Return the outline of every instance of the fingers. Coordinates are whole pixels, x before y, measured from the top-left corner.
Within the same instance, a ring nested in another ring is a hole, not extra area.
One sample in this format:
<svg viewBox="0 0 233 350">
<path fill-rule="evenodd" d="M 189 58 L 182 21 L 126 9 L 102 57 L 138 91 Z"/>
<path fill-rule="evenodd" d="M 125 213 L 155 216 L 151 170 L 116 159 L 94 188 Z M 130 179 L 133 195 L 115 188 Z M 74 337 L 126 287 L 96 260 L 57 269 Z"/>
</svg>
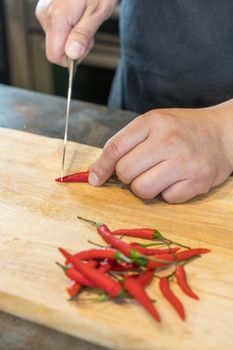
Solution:
<svg viewBox="0 0 233 350">
<path fill-rule="evenodd" d="M 65 52 L 67 56 L 73 59 L 78 59 L 86 55 L 96 32 L 102 22 L 101 16 L 97 16 L 91 12 L 89 8 L 87 8 L 78 22 L 73 28 L 69 34 L 65 47 Z"/>
<path fill-rule="evenodd" d="M 198 187 L 190 181 L 188 180 L 184 180 L 176 183 L 172 185 L 168 188 L 163 191 L 162 194 L 163 199 L 167 202 L 171 204 L 177 203 L 182 203 L 192 198 L 200 193 L 202 193 L 202 191 L 198 191 Z"/>
<path fill-rule="evenodd" d="M 50 5 L 51 7 L 52 0 L 40 0 L 37 5 L 36 8 L 35 13 L 36 17 L 40 23 L 43 30 L 46 32 L 48 20 L 48 14 L 50 10 Z"/>
<path fill-rule="evenodd" d="M 153 199 L 159 194 L 164 191 L 171 186 L 179 181 L 185 180 L 183 178 L 185 172 L 183 167 L 178 164 L 174 161 L 162 161 L 162 162 L 153 167 L 145 172 L 139 176 L 132 182 L 131 187 L 132 191 L 139 197 L 143 199 Z"/>
<path fill-rule="evenodd" d="M 89 169 L 90 174 L 89 177 L 89 183 L 95 186 L 99 186 L 105 182 L 112 174 L 115 170 L 116 164 L 119 160 L 131 150 L 146 139 L 149 132 L 149 128 L 147 123 L 145 123 L 143 117 L 138 117 L 119 132 L 106 143 L 101 154 L 97 159 L 94 164 L 91 165 Z"/>
<path fill-rule="evenodd" d="M 94 0 L 90 1 L 86 0 L 40 0 L 36 9 L 36 15 L 42 26 L 46 34 L 46 54 L 49 61 L 65 66 L 67 65 L 67 56 L 73 59 L 81 61 L 89 52 L 93 44 L 93 38 L 97 30 L 104 20 L 110 16 L 114 8 L 116 1 L 114 0 Z"/>
<path fill-rule="evenodd" d="M 132 182 L 136 178 L 140 175 L 156 165 L 157 164 L 165 160 L 166 160 L 164 152 L 164 148 L 160 147 L 159 144 L 147 138 L 124 156 L 117 162 L 116 167 L 116 173 L 118 177 L 123 183 L 128 184 Z"/>
</svg>

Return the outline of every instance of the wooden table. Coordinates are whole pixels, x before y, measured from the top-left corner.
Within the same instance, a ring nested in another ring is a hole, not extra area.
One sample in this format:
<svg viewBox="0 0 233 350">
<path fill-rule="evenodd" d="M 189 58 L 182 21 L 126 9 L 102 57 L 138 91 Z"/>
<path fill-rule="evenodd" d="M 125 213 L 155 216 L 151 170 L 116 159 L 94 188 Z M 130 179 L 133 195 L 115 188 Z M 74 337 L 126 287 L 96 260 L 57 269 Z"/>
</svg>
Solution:
<svg viewBox="0 0 233 350">
<path fill-rule="evenodd" d="M 4 85 L 0 85 L 0 127 L 12 128 L 46 136 L 63 138 L 64 128 L 64 114 L 66 103 L 64 98 L 56 97 L 11 87 Z M 34 323 L 23 320 L 2 312 L 0 312 L 0 350 L 30 350 L 34 349 L 51 350 L 55 349 L 58 350 L 99 350 L 103 348 L 67 335 L 57 332 Z M 127 111 L 110 110 L 103 106 L 77 101 L 73 101 L 70 122 L 69 140 L 75 141 L 97 147 L 102 147 L 107 140 L 135 117 L 135 114 Z"/>
</svg>

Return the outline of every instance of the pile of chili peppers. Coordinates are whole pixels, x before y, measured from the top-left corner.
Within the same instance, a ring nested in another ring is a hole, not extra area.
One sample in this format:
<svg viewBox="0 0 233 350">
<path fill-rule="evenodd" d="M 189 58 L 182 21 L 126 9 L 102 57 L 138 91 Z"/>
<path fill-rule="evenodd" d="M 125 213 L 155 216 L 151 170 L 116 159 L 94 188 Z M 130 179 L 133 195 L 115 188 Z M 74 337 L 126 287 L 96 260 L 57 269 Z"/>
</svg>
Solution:
<svg viewBox="0 0 233 350">
<path fill-rule="evenodd" d="M 196 248 L 192 249 L 181 244 L 165 238 L 157 229 L 149 228 L 123 229 L 112 231 L 104 224 L 98 223 L 79 217 L 78 218 L 95 226 L 99 234 L 109 246 L 101 246 L 93 242 L 97 247 L 72 254 L 61 248 L 58 248 L 65 258 L 65 265 L 57 264 L 62 267 L 67 277 L 74 282 L 67 290 L 67 291 L 72 300 L 77 297 L 79 293 L 85 290 L 99 290 L 102 294 L 100 300 L 128 300 L 132 297 L 138 301 L 157 322 L 160 322 L 160 316 L 154 302 L 150 297 L 146 289 L 150 285 L 154 278 L 159 279 L 159 287 L 162 294 L 172 306 L 182 320 L 185 320 L 185 312 L 183 304 L 173 292 L 171 286 L 171 281 L 175 278 L 180 288 L 185 294 L 194 299 L 200 299 L 193 291 L 188 283 L 185 269 L 185 265 L 203 254 L 210 252 L 210 250 L 203 248 Z M 147 240 L 151 240 L 150 244 L 145 244 L 137 242 L 126 243 L 123 239 L 125 236 Z"/>
</svg>

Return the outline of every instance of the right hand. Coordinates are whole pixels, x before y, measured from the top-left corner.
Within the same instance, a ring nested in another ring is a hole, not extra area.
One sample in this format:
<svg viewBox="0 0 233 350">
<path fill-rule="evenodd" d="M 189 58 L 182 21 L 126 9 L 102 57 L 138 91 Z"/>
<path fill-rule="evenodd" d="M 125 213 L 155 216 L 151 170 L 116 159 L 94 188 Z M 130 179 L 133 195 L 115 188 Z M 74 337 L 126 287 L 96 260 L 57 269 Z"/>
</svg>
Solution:
<svg viewBox="0 0 233 350">
<path fill-rule="evenodd" d="M 99 27 L 106 19 L 110 17 L 116 5 L 117 0 L 39 0 L 36 10 L 36 16 L 46 34 L 46 55 L 49 61 L 63 66 L 67 66 L 67 57 L 77 60 L 82 60 L 88 53 L 92 47 L 94 42 L 94 36 Z"/>
</svg>

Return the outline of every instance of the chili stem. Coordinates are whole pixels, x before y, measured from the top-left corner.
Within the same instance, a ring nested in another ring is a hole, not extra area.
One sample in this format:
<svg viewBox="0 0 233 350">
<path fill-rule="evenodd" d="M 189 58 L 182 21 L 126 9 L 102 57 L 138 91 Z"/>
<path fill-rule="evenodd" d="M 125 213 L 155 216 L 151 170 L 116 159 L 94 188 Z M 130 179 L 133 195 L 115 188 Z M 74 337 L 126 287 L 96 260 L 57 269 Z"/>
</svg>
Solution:
<svg viewBox="0 0 233 350">
<path fill-rule="evenodd" d="M 155 246 L 168 245 L 164 242 L 160 242 L 162 243 L 148 243 L 150 244 L 139 243 L 142 247 L 147 248 L 148 247 Z"/>
<path fill-rule="evenodd" d="M 79 216 L 77 216 L 77 218 L 92 225 L 96 227 L 96 226 L 100 225 L 100 224 L 92 220 L 87 219 Z"/>
<path fill-rule="evenodd" d="M 57 265 L 61 268 L 62 268 L 63 271 L 66 272 L 68 268 L 65 266 L 64 266 L 58 262 L 56 260 L 55 264 Z"/>
<path fill-rule="evenodd" d="M 166 244 L 166 242 L 170 244 L 174 244 L 184 248 L 186 249 L 190 249 L 191 248 L 187 246 L 182 244 L 175 241 L 170 240 L 162 236 L 163 239 L 165 244 Z"/>
<path fill-rule="evenodd" d="M 88 240 L 88 243 L 93 244 L 91 245 L 97 246 L 101 248 L 107 248 L 107 246 L 105 246 L 90 240 Z"/>
</svg>

